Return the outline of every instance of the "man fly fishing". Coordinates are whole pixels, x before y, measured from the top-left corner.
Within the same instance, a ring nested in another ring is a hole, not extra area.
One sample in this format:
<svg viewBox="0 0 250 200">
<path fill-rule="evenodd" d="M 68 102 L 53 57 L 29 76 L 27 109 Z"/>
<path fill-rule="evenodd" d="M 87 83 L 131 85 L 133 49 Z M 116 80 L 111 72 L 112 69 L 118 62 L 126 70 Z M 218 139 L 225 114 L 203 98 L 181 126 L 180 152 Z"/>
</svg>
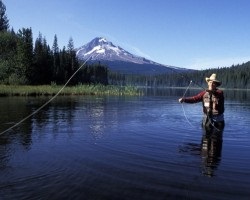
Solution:
<svg viewBox="0 0 250 200">
<path fill-rule="evenodd" d="M 179 99 L 179 102 L 192 103 L 202 102 L 203 106 L 203 111 L 204 115 L 202 123 L 202 126 L 207 129 L 213 128 L 214 127 L 218 130 L 223 130 L 225 124 L 224 121 L 224 96 L 223 91 L 217 88 L 221 85 L 221 82 L 216 79 L 216 74 L 212 74 L 209 78 L 207 76 L 205 79 L 208 85 L 208 89 L 205 90 L 194 96 L 190 97 L 183 97 Z"/>
</svg>

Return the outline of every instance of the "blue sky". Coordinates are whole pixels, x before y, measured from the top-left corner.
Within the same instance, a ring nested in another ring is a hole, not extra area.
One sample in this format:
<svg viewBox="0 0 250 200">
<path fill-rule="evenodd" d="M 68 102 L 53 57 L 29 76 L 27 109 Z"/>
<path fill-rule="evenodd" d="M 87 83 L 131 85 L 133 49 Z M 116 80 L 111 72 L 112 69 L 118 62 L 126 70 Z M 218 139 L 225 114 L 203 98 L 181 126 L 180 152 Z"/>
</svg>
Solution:
<svg viewBox="0 0 250 200">
<path fill-rule="evenodd" d="M 147 58 L 159 63 L 163 64 L 196 69 L 203 69 L 228 66 L 245 62 L 250 61 L 250 1 L 246 0 L 131 0 L 2 0 L 6 7 L 6 12 L 10 25 L 16 31 L 21 28 L 32 28 L 34 40 L 38 37 L 39 32 L 46 38 L 49 45 L 52 46 L 55 33 L 58 39 L 59 47 L 67 46 L 70 37 L 72 37 L 74 42 L 74 47 L 80 47 L 96 37 L 104 37 L 108 40 L 130 52 Z"/>
</svg>

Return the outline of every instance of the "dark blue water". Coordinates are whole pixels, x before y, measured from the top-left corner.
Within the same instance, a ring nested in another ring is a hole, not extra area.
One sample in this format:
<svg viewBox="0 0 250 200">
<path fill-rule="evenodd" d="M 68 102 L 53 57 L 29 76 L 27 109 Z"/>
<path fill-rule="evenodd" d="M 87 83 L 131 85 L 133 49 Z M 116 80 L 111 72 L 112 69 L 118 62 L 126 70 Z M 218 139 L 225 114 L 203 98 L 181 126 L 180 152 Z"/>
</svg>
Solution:
<svg viewBox="0 0 250 200">
<path fill-rule="evenodd" d="M 225 112 L 226 126 L 221 135 L 206 135 L 200 125 L 202 116 L 201 104 L 179 104 L 178 99 L 184 91 L 175 92 L 171 91 L 160 93 L 153 91 L 142 97 L 99 97 L 93 96 L 59 97 L 39 112 L 12 130 L 0 136 L 0 199 L 122 199 L 226 199 L 248 199 L 250 195 L 250 137 L 249 133 L 250 115 L 249 92 L 240 93 L 230 92 L 226 93 Z M 13 97 L 11 98 L 0 98 L 1 132 L 31 113 L 49 99 L 43 98 L 29 98 Z"/>
</svg>

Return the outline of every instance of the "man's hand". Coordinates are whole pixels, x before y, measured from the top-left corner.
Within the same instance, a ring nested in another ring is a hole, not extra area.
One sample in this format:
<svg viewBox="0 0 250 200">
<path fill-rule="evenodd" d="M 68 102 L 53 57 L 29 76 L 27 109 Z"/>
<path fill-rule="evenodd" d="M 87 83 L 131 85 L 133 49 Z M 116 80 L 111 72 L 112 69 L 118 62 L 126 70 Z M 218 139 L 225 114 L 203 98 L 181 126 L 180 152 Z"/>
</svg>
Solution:
<svg viewBox="0 0 250 200">
<path fill-rule="evenodd" d="M 183 103 L 184 99 L 182 98 L 180 98 L 179 101 L 181 103 Z"/>
</svg>

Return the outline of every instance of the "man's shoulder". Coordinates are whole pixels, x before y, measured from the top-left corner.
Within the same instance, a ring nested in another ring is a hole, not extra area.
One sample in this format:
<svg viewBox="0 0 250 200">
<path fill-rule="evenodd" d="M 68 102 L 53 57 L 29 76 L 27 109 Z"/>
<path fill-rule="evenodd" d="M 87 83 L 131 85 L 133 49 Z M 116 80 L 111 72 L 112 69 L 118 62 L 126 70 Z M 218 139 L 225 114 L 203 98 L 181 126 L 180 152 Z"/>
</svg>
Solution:
<svg viewBox="0 0 250 200">
<path fill-rule="evenodd" d="M 217 89 L 216 91 L 219 93 L 223 93 L 223 90 Z"/>
<path fill-rule="evenodd" d="M 202 95 L 202 96 L 208 91 L 204 90 L 202 91 L 197 95 Z"/>
<path fill-rule="evenodd" d="M 217 89 L 216 92 L 217 95 L 224 95 L 223 90 Z"/>
</svg>

